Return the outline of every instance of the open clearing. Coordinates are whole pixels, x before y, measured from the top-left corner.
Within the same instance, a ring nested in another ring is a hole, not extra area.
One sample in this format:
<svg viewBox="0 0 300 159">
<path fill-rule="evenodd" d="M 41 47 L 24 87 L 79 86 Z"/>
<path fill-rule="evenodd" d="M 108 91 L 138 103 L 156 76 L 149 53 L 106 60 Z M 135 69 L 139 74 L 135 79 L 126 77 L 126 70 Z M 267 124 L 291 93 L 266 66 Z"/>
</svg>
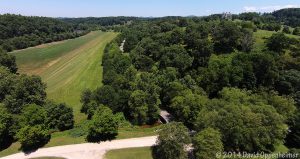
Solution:
<svg viewBox="0 0 300 159">
<path fill-rule="evenodd" d="M 43 47 L 37 47 L 16 51 L 12 53 L 16 56 L 19 69 L 19 72 L 22 73 L 41 76 L 43 81 L 47 84 L 47 97 L 57 102 L 63 102 L 74 108 L 75 119 L 76 123 L 86 117 L 80 113 L 80 95 L 83 89 L 94 89 L 102 85 L 102 59 L 103 51 L 107 43 L 116 37 L 117 33 L 96 31 L 82 37 L 57 43 L 47 45 Z"/>
</svg>

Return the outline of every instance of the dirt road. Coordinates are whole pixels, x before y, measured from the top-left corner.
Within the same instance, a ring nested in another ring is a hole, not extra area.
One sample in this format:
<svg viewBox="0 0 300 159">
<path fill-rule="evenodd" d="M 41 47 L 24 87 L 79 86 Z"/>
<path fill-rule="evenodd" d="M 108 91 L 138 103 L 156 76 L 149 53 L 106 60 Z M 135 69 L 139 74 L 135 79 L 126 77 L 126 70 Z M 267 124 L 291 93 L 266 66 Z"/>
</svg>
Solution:
<svg viewBox="0 0 300 159">
<path fill-rule="evenodd" d="M 153 136 L 149 137 L 135 138 L 119 140 L 114 140 L 110 142 L 103 142 L 99 144 L 88 143 L 82 144 L 70 145 L 53 147 L 47 148 L 43 148 L 29 154 L 19 153 L 5 157 L 1 158 L 0 159 L 26 159 L 40 157 L 62 157 L 68 159 L 102 159 L 105 153 L 110 150 L 115 149 L 129 148 L 138 147 L 145 147 L 152 146 L 156 143 L 157 136 Z"/>
</svg>

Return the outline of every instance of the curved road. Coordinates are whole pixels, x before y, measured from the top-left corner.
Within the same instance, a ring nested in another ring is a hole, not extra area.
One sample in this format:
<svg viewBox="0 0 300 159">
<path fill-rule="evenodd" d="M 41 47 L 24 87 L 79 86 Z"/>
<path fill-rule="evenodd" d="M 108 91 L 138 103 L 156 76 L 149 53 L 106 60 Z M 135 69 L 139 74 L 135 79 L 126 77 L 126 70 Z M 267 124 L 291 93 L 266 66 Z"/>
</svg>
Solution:
<svg viewBox="0 0 300 159">
<path fill-rule="evenodd" d="M 34 152 L 29 154 L 19 153 L 12 155 L 0 158 L 1 159 L 26 159 L 40 157 L 60 157 L 68 159 L 102 159 L 105 153 L 110 150 L 117 149 L 129 148 L 140 147 L 147 147 L 155 145 L 157 137 L 158 136 L 149 136 L 151 137 L 133 138 L 129 139 L 115 140 L 106 142 L 102 142 L 98 144 L 90 143 L 79 144 L 73 145 L 60 146 L 47 148 L 38 149 L 38 150 Z"/>
</svg>

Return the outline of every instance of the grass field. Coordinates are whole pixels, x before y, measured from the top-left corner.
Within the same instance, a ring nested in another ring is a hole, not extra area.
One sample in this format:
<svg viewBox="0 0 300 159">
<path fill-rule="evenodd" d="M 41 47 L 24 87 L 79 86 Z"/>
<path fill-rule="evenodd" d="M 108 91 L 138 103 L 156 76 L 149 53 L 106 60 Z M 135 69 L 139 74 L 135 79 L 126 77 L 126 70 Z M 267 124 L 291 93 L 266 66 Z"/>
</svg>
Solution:
<svg viewBox="0 0 300 159">
<path fill-rule="evenodd" d="M 106 44 L 116 37 L 117 33 L 97 31 L 76 39 L 68 40 L 51 44 L 47 44 L 23 50 L 18 51 L 11 53 L 16 56 L 20 73 L 33 74 L 41 76 L 43 81 L 47 84 L 47 97 L 57 102 L 65 102 L 74 109 L 75 119 L 76 122 L 80 121 L 86 117 L 80 113 L 80 95 L 83 89 L 94 89 L 102 85 L 102 66 L 101 68 L 103 50 Z"/>
<path fill-rule="evenodd" d="M 253 49 L 254 47 L 254 51 L 258 51 L 262 50 L 266 48 L 266 44 L 265 43 L 266 39 L 272 36 L 272 34 L 277 33 L 274 31 L 259 30 L 256 32 L 254 32 L 255 43 Z M 300 37 L 295 35 L 290 34 L 286 34 L 288 37 L 297 38 L 299 39 Z"/>
<path fill-rule="evenodd" d="M 144 147 L 140 148 L 134 148 L 126 149 L 112 150 L 107 152 L 105 156 L 105 159 L 153 159 L 152 154 L 151 147 Z"/>
</svg>

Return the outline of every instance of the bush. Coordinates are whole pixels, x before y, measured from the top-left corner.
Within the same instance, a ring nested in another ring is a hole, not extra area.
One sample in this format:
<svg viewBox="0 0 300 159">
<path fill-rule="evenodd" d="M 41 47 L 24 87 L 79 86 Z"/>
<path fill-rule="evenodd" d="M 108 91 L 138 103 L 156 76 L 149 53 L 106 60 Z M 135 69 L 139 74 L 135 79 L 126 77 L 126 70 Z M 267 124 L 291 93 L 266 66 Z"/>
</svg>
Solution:
<svg viewBox="0 0 300 159">
<path fill-rule="evenodd" d="M 74 122 L 73 110 L 65 104 L 63 103 L 57 105 L 53 103 L 48 103 L 46 106 L 47 115 L 46 124 L 49 128 L 53 129 L 57 129 L 61 131 L 66 130 L 73 128 Z"/>
</svg>

